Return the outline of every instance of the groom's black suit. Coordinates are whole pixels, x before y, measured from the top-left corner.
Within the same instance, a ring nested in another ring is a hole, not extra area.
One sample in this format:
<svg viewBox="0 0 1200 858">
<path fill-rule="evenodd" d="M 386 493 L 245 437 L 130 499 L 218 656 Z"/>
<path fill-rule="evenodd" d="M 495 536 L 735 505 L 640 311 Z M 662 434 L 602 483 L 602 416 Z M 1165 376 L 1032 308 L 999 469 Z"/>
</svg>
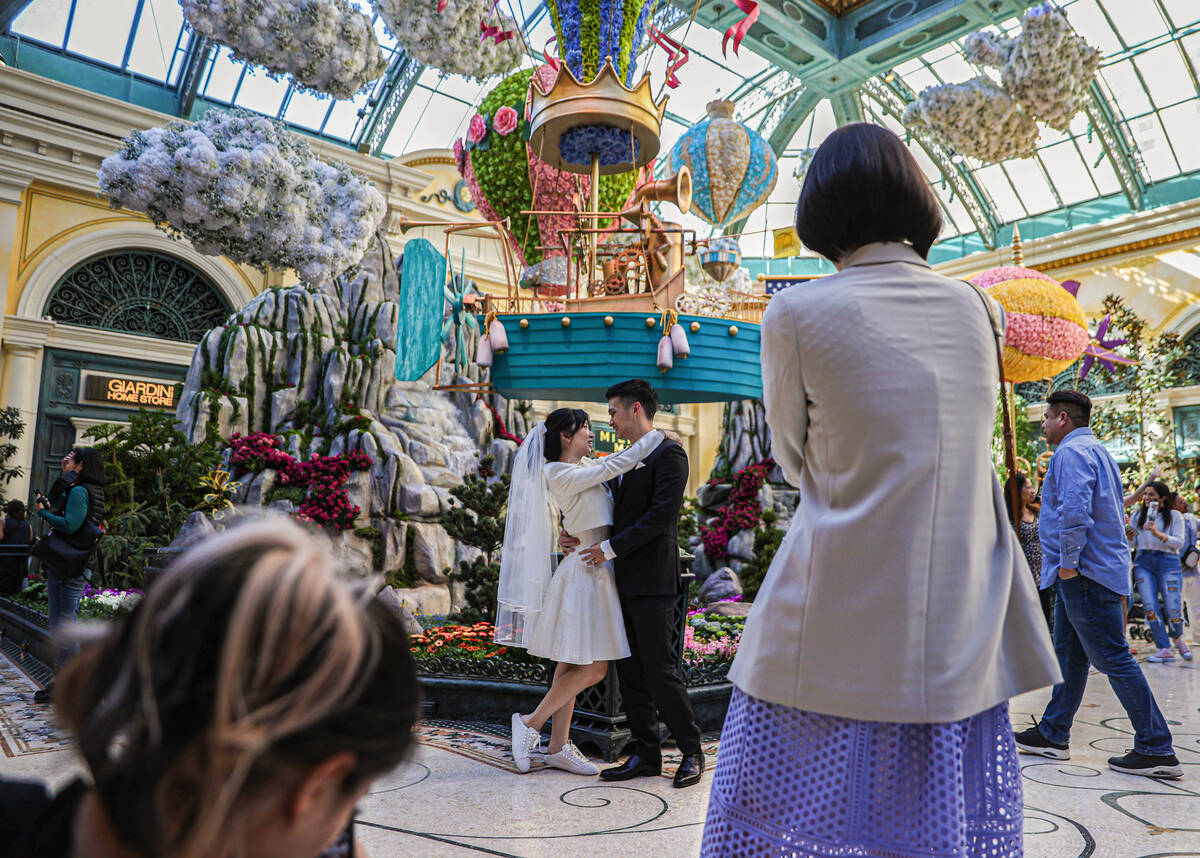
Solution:
<svg viewBox="0 0 1200 858">
<path fill-rule="evenodd" d="M 683 754 L 701 754 L 700 732 L 683 682 L 676 669 L 671 640 L 675 599 L 681 586 L 677 526 L 688 474 L 688 457 L 680 445 L 665 439 L 638 467 L 609 484 L 615 500 L 611 544 L 615 576 L 632 656 L 616 662 L 627 720 L 636 745 L 636 753 L 650 762 L 661 758 L 655 706 Z"/>
</svg>

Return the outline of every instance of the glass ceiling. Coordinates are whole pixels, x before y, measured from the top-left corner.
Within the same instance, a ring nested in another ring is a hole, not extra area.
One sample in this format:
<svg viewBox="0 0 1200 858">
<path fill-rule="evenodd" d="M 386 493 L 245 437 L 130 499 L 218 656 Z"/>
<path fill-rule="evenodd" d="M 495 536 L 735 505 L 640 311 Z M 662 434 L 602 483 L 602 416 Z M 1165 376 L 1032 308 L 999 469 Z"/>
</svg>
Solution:
<svg viewBox="0 0 1200 858">
<path fill-rule="evenodd" d="M 1097 89 L 1123 139 L 1125 167 L 1134 184 L 1145 188 L 1143 206 L 1200 195 L 1200 0 L 1062 0 L 1061 5 L 1076 30 L 1105 54 Z M 1043 127 L 1036 158 L 984 165 L 951 153 L 951 166 L 942 168 L 915 138 L 908 143 L 943 205 L 947 225 L 939 249 L 944 259 L 983 248 L 974 220 L 942 169 L 958 170 L 974 181 L 978 198 L 996 226 L 1020 220 L 1023 234 L 1035 237 L 1119 214 L 1131 208 L 1119 174 L 1088 114 L 1079 113 L 1066 134 Z M 55 55 L 84 61 L 88 68 L 113 71 L 133 80 L 171 89 L 179 87 L 193 39 L 176 0 L 32 0 L 9 28 L 15 40 L 4 58 L 17 67 L 33 67 L 19 52 L 27 43 Z M 193 115 L 207 105 L 236 105 L 276 117 L 302 130 L 355 147 L 363 147 L 374 107 L 389 96 L 389 75 L 350 101 L 319 98 L 233 60 L 227 47 L 212 52 L 200 72 Z M 674 16 L 691 58 L 678 72 L 683 84 L 672 92 L 661 136 L 664 154 L 690 124 L 701 119 L 714 92 L 739 100 L 738 119 L 761 128 L 776 101 L 802 88 L 803 83 L 744 47 L 739 57 L 721 58 L 719 32 L 687 20 L 687 13 Z M 423 68 L 409 87 L 397 119 L 374 150 L 390 158 L 424 148 L 447 147 L 462 134 L 489 86 Z M 767 204 L 753 214 L 742 229 L 742 247 L 747 258 L 772 256 L 772 229 L 789 226 L 800 187 L 793 174 L 805 149 L 817 146 L 839 123 L 828 99 L 819 101 L 779 153 L 780 179 Z M 850 109 L 907 137 L 895 114 L 879 98 L 881 87 L 902 94 L 995 71 L 974 68 L 962 59 L 960 39 L 939 45 L 853 92 Z M 540 0 L 500 0 L 500 8 L 526 24 L 527 44 L 540 51 L 554 32 Z M 378 20 L 374 21 L 379 40 L 393 68 L 406 59 Z M 656 89 L 660 92 L 664 64 L 652 47 L 648 57 Z M 713 230 L 696 217 L 681 218 L 703 237 Z M 1001 25 L 1007 32 L 1020 28 L 1015 17 Z M 87 75 L 69 81 L 89 86 Z"/>
</svg>

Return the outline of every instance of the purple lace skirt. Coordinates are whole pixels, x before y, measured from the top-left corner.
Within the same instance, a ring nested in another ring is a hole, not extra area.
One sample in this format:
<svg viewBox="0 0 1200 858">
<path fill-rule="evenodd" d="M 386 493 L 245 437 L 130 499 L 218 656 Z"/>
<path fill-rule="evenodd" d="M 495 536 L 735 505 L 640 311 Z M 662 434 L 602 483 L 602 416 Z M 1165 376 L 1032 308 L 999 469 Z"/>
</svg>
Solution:
<svg viewBox="0 0 1200 858">
<path fill-rule="evenodd" d="M 735 687 L 721 737 L 701 851 L 702 858 L 779 858 L 790 856 L 910 858 L 1019 858 L 1022 854 L 1023 805 L 1020 769 L 1006 702 L 958 722 L 923 724 L 859 721 L 812 713 L 763 701 L 745 694 Z"/>
</svg>

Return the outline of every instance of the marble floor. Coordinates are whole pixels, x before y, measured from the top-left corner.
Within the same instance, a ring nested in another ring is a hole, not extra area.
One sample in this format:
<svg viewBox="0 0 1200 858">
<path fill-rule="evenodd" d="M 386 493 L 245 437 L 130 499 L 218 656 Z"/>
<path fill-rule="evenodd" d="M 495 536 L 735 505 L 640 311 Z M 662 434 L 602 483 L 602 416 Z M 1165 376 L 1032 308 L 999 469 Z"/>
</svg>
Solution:
<svg viewBox="0 0 1200 858">
<path fill-rule="evenodd" d="M 359 806 L 357 833 L 374 858 L 490 855 L 517 858 L 574 858 L 578 856 L 697 856 L 706 804 L 708 777 L 697 787 L 676 791 L 666 777 L 610 785 L 539 766 L 526 775 L 516 775 L 506 754 L 503 729 L 432 721 L 422 728 L 421 744 L 413 760 L 378 783 Z M 1026 855 L 1035 858 L 1160 858 L 1200 854 L 1200 677 L 1194 663 L 1152 664 L 1143 662 L 1150 649 L 1143 643 L 1140 658 L 1160 705 L 1170 721 L 1185 778 L 1171 783 L 1111 773 L 1105 759 L 1132 746 L 1130 725 L 1104 678 L 1094 674 L 1076 722 L 1069 763 L 1024 756 Z M 31 703 L 34 680 L 0 653 L 0 774 L 62 782 L 79 772 L 73 752 L 47 719 L 46 710 Z M 1012 721 L 1020 729 L 1032 723 L 1048 698 L 1048 690 L 1026 695 L 1011 702 Z M 712 761 L 716 752 L 715 736 L 706 747 Z"/>
</svg>

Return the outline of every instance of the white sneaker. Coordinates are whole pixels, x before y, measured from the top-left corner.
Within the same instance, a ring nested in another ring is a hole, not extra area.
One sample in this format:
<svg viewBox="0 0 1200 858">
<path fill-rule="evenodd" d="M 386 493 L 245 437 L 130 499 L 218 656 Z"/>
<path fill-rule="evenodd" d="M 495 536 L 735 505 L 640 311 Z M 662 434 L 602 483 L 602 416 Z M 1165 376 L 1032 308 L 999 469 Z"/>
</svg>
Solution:
<svg viewBox="0 0 1200 858">
<path fill-rule="evenodd" d="M 1160 649 L 1153 654 L 1147 657 L 1147 661 L 1153 663 L 1162 663 L 1174 661 L 1175 656 L 1170 647 Z"/>
<path fill-rule="evenodd" d="M 518 771 L 524 773 L 529 771 L 531 762 L 530 755 L 540 747 L 540 733 L 525 725 L 520 713 L 514 713 L 511 720 L 511 743 L 513 759 Z"/>
<path fill-rule="evenodd" d="M 1181 636 L 1174 640 L 1175 645 L 1183 659 L 1190 661 L 1193 659 L 1193 654 L 1190 648 L 1181 635 Z"/>
<path fill-rule="evenodd" d="M 598 767 L 589 761 L 572 742 L 568 742 L 558 753 L 546 755 L 546 764 L 574 774 L 585 775 L 595 775 L 599 773 Z"/>
</svg>

